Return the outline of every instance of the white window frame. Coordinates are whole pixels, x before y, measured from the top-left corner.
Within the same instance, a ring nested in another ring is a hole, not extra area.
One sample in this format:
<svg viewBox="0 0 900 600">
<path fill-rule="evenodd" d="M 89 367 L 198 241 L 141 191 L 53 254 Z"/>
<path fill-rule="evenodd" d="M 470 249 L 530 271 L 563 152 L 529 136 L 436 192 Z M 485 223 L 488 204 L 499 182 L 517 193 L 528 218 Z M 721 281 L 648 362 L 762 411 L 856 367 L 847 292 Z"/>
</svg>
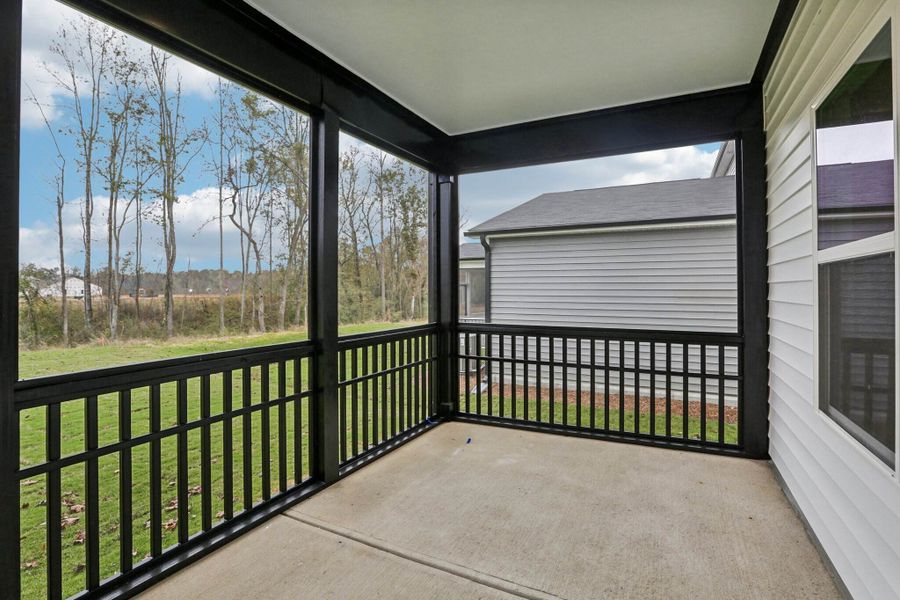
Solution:
<svg viewBox="0 0 900 600">
<path fill-rule="evenodd" d="M 900 59 L 900 2 L 887 2 L 866 27 L 848 50 L 811 105 L 808 110 L 810 129 L 809 139 L 812 176 L 811 182 L 813 283 L 813 396 L 814 408 L 820 420 L 833 430 L 869 462 L 900 484 L 900 394 L 897 376 L 900 372 L 900 304 L 900 258 L 897 253 L 900 246 L 900 161 L 897 156 L 900 143 L 898 84 Z M 882 254 L 894 251 L 895 291 L 895 329 L 894 333 L 895 353 L 895 429 L 894 468 L 887 464 L 821 408 L 820 395 L 819 266 L 839 261 Z M 843 78 L 865 49 L 887 23 L 891 24 L 892 91 L 894 134 L 894 231 L 824 249 L 818 250 L 817 135 L 816 111 Z"/>
</svg>

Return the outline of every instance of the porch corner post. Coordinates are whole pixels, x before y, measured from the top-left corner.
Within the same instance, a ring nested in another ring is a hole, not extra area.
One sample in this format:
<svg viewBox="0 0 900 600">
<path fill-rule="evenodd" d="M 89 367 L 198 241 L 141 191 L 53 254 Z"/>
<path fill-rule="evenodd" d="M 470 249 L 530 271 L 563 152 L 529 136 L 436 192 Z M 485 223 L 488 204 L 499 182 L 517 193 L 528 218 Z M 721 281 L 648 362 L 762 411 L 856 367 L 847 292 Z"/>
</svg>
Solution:
<svg viewBox="0 0 900 600">
<path fill-rule="evenodd" d="M 0 599 L 15 599 L 20 597 L 20 524 L 18 464 L 19 438 L 18 419 L 14 404 L 14 390 L 18 368 L 18 286 L 19 126 L 20 102 L 21 1 L 14 0 L 7 4 L 4 17 L 0 21 L 0 138 L 0 197 L 3 203 L 2 235 L 0 235 L 0 349 L 3 359 L 0 363 L 0 516 L 0 573 Z"/>
<path fill-rule="evenodd" d="M 768 428 L 769 398 L 768 375 L 768 286 L 766 193 L 767 189 L 765 134 L 763 127 L 761 92 L 749 111 L 751 125 L 742 129 L 741 139 L 736 144 L 736 158 L 740 167 L 738 171 L 739 227 L 738 235 L 739 253 L 739 329 L 744 339 L 742 370 L 742 410 L 740 416 L 744 451 L 753 458 L 768 458 L 769 446 Z"/>
<path fill-rule="evenodd" d="M 441 418 L 451 418 L 455 415 L 459 394 L 458 390 L 459 380 L 455 369 L 458 341 L 457 325 L 458 319 L 458 276 L 459 226 L 457 176 L 437 175 L 434 178 L 436 187 L 435 194 L 437 225 L 437 256 L 436 265 L 438 269 L 436 286 L 439 333 L 437 378 L 436 379 L 437 416 Z"/>
<path fill-rule="evenodd" d="M 338 357 L 338 193 L 339 171 L 339 118 L 332 109 L 325 107 L 320 114 L 314 116 L 311 134 L 312 165 L 311 174 L 311 187 L 313 198 L 310 208 L 310 322 L 309 335 L 316 348 L 312 377 L 313 391 L 312 471 L 314 477 L 326 483 L 337 480 L 339 467 L 339 438 L 338 377 L 337 361 Z"/>
</svg>

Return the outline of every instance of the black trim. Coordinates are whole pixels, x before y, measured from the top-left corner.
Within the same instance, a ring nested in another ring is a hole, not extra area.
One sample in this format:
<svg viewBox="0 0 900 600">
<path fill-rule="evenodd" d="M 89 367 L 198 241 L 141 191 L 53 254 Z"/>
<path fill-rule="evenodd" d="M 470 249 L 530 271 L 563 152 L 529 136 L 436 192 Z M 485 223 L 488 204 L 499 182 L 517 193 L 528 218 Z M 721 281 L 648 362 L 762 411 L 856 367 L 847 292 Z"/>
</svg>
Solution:
<svg viewBox="0 0 900 600">
<path fill-rule="evenodd" d="M 759 91 L 755 86 L 744 85 L 734 87 L 541 120 L 451 137 L 452 153 L 458 173 L 468 173 L 606 156 L 733 139 L 742 128 L 746 108 L 752 105 Z"/>
<path fill-rule="evenodd" d="M 799 4 L 799 0 L 780 0 L 777 7 L 753 75 L 750 82 L 757 86 L 761 86 L 769 73 L 786 34 L 787 30 Z"/>
<path fill-rule="evenodd" d="M 18 598 L 20 594 L 20 557 L 18 549 L 20 536 L 19 497 L 20 488 L 16 473 L 19 467 L 19 417 L 15 404 L 14 389 L 18 375 L 18 255 L 19 225 L 19 158 L 20 144 L 19 133 L 21 70 L 21 1 L 6 2 L 0 24 L 0 197 L 3 203 L 3 218 L 0 224 L 0 357 L 0 485 L 0 566 L 0 598 Z"/>
<path fill-rule="evenodd" d="M 605 222 L 588 222 L 576 224 L 549 226 L 526 227 L 507 229 L 476 229 L 465 232 L 465 236 L 480 235 L 482 240 L 486 237 L 509 234 L 544 233 L 585 229 L 597 230 L 612 229 L 624 227 L 634 227 L 683 223 L 699 223 L 703 222 L 732 220 L 736 219 L 736 214 L 731 215 L 709 216 L 700 216 L 692 218 L 679 217 L 675 218 L 646 220 L 641 221 Z"/>
</svg>

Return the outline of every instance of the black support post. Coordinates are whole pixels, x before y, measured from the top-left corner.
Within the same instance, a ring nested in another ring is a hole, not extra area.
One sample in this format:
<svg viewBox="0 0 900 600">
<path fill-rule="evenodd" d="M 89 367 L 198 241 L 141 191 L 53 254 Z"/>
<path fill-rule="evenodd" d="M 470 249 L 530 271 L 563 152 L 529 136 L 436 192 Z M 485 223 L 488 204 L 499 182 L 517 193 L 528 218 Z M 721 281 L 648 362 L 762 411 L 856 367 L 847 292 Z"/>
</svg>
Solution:
<svg viewBox="0 0 900 600">
<path fill-rule="evenodd" d="M 444 418 L 451 417 L 455 414 L 459 392 L 458 361 L 454 358 L 457 353 L 458 337 L 456 328 L 458 316 L 458 265 L 459 235 L 457 178 L 453 176 L 437 175 L 432 177 L 436 190 L 435 194 L 436 216 L 437 259 L 434 264 L 437 268 L 437 320 L 440 330 L 438 348 L 438 371 L 436 381 L 436 395 L 438 416 Z"/>
<path fill-rule="evenodd" d="M 742 444 L 747 455 L 758 458 L 768 458 L 768 298 L 765 133 L 762 128 L 762 104 L 760 95 L 758 101 L 752 105 L 748 113 L 751 125 L 744 128 L 740 139 L 735 142 L 738 168 L 738 290 L 739 330 L 744 338 L 742 369 L 742 402 L 740 415 Z"/>
<path fill-rule="evenodd" d="M 335 481 L 338 476 L 339 457 L 338 452 L 339 417 L 337 387 L 338 329 L 338 277 L 337 272 L 338 232 L 339 118 L 332 110 L 326 108 L 313 118 L 311 147 L 312 155 L 311 189 L 313 196 L 310 213 L 310 339 L 317 345 L 313 366 L 313 427 L 311 443 L 313 477 L 327 483 Z"/>
<path fill-rule="evenodd" d="M 5 4 L 3 17 L 0 21 L 0 198 L 3 204 L 3 218 L 0 222 L 0 330 L 0 406 L 0 516 L 0 599 L 19 599 L 20 526 L 18 465 L 19 435 L 18 419 L 14 404 L 14 387 L 17 377 L 18 256 L 19 154 L 20 72 L 21 4 L 20 0 L 13 0 Z"/>
</svg>

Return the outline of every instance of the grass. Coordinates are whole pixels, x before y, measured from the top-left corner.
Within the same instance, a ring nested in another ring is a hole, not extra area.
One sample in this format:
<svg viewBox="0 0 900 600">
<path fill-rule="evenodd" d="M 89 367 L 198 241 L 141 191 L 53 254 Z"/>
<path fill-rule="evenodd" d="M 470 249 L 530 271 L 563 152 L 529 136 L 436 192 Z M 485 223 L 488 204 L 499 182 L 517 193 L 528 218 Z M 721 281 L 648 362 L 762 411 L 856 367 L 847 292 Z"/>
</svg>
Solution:
<svg viewBox="0 0 900 600">
<path fill-rule="evenodd" d="M 301 330 L 252 336 L 173 340 L 165 343 L 132 341 L 116 344 L 20 351 L 20 375 L 25 378 L 138 362 L 295 341 L 306 336 Z M 23 598 L 28 600 L 46 597 L 46 476 L 37 476 L 21 482 L 21 553 Z M 85 476 L 83 463 L 62 470 L 63 564 L 63 596 L 74 595 L 85 588 Z M 118 452 L 98 459 L 100 508 L 100 578 L 112 577 L 119 571 L 119 519 L 120 467 Z M 251 434 L 251 505 L 263 500 L 262 473 L 269 467 L 272 494 L 279 492 L 278 427 L 281 408 L 268 407 L 269 438 L 262 440 L 263 410 L 248 416 Z M 149 443 L 132 450 L 133 560 L 135 565 L 150 555 Z M 307 400 L 284 404 L 287 446 L 287 486 L 293 485 L 295 458 L 300 465 L 302 478 L 309 477 L 309 408 Z M 161 441 L 163 549 L 176 545 L 178 529 L 176 436 L 168 436 Z M 46 442 L 46 408 L 36 408 L 20 412 L 20 454 L 22 468 L 44 463 Z M 200 429 L 188 432 L 188 526 L 190 535 L 201 531 Z M 65 402 L 61 408 L 61 432 L 62 456 L 77 454 L 85 449 L 84 400 Z M 225 511 L 223 423 L 210 425 L 212 466 L 211 489 L 213 524 L 220 520 Z M 232 508 L 235 514 L 244 509 L 243 417 L 232 418 Z M 98 397 L 100 447 L 119 441 L 118 397 L 110 394 Z M 134 389 L 129 417 L 133 437 L 150 432 L 148 389 Z M 162 385 L 160 397 L 161 428 L 177 425 L 175 383 Z M 188 381 L 188 422 L 200 419 L 200 382 L 196 378 Z M 223 379 L 219 373 L 211 377 L 211 415 L 223 412 Z M 554 422 L 561 423 L 564 410 L 569 424 L 577 424 L 578 403 L 553 402 Z M 368 414 L 363 414 L 361 384 L 356 387 L 358 428 L 366 421 L 370 435 L 373 430 L 370 393 Z M 251 369 L 251 405 L 261 403 L 261 367 Z M 233 372 L 232 391 L 234 408 L 242 405 L 243 376 L 240 370 Z M 352 386 L 345 393 L 347 445 L 352 445 Z M 545 395 L 539 420 L 533 395 L 528 407 L 529 419 L 548 422 L 550 404 Z M 344 335 L 378 330 L 397 325 L 375 323 L 341 328 Z M 301 416 L 301 456 L 294 457 L 295 410 Z M 634 431 L 635 415 L 633 404 L 621 413 L 625 431 Z M 277 365 L 269 366 L 270 398 L 278 398 Z M 700 420 L 692 416 L 688 421 L 688 436 L 696 439 L 700 431 Z M 638 431 L 649 433 L 649 415 L 638 410 Z M 620 412 L 611 406 L 609 417 L 611 431 L 618 430 Z M 304 359 L 299 389 L 308 389 L 309 365 Z M 738 426 L 726 422 L 725 441 L 735 442 Z M 681 436 L 682 417 L 672 414 L 672 434 Z M 394 397 L 389 380 L 382 389 L 379 379 L 378 398 Z M 407 406 L 399 388 L 394 413 L 403 413 Z M 716 438 L 718 424 L 715 419 L 707 419 L 708 436 Z M 522 417 L 525 407 L 520 393 L 515 402 L 516 416 Z M 512 416 L 513 401 L 508 396 L 504 401 L 504 416 Z M 665 414 L 658 414 L 655 431 L 665 432 Z M 588 425 L 589 406 L 581 405 L 582 425 Z M 601 407 L 595 414 L 595 426 L 603 426 L 604 414 Z M 293 368 L 286 371 L 287 390 L 293 389 Z M 263 447 L 268 444 L 270 463 L 262 463 Z M 495 394 L 492 412 L 499 415 L 499 397 Z M 488 414 L 487 398 L 482 399 L 481 413 Z M 476 412 L 474 394 L 470 399 L 470 412 Z M 399 348 L 398 364 L 403 364 L 403 348 Z M 347 375 L 352 377 L 351 359 L 347 366 Z M 363 450 L 360 439 L 355 451 Z"/>
<path fill-rule="evenodd" d="M 305 338 L 305 332 L 295 331 L 237 337 L 173 340 L 167 343 L 134 341 L 111 345 L 21 351 L 18 358 L 21 379 L 153 360 L 288 342 Z M 26 599 L 46 598 L 46 476 L 39 476 L 23 481 L 20 490 L 22 597 Z M 84 466 L 80 464 L 62 470 L 63 595 L 70 597 L 85 588 L 85 511 Z M 119 453 L 114 453 L 98 459 L 100 510 L 100 578 L 112 576 L 119 570 Z M 132 451 L 133 557 L 134 565 L 150 555 L 149 444 L 143 444 Z M 177 459 L 176 436 L 165 437 L 161 444 L 162 467 L 163 549 L 177 544 Z M 20 463 L 23 468 L 44 463 L 46 440 L 46 408 L 37 408 L 20 412 Z M 188 432 L 189 531 L 191 535 L 201 530 L 200 430 Z M 85 443 L 83 399 L 64 403 L 61 408 L 61 453 L 63 457 L 81 452 Z M 223 423 L 210 426 L 212 465 L 211 490 L 213 522 L 219 521 L 224 512 Z M 294 439 L 294 412 L 299 409 L 302 423 L 300 463 L 303 477 L 309 477 L 309 408 L 307 400 L 285 404 L 286 440 Z M 118 396 L 110 394 L 98 397 L 100 447 L 119 441 Z M 262 501 L 262 410 L 249 416 L 252 442 L 252 504 Z M 244 508 L 243 483 L 243 419 L 233 419 L 233 509 L 236 514 Z M 148 388 L 133 389 L 130 419 L 133 437 L 150 431 Z M 274 406 L 269 410 L 271 492 L 277 494 L 279 483 L 277 430 L 280 410 Z M 177 425 L 175 383 L 162 385 L 160 396 L 161 428 Z M 199 379 L 188 380 L 188 422 L 200 418 Z M 211 415 L 221 414 L 223 407 L 222 375 L 211 376 Z M 251 369 L 251 405 L 261 402 L 261 367 Z M 361 333 L 398 325 L 372 323 L 341 328 L 341 334 Z M 233 407 L 242 406 L 242 372 L 234 371 L 232 385 Z M 294 484 L 294 447 L 287 443 L 288 486 Z M 270 398 L 277 398 L 277 365 L 272 365 L 269 376 Z M 309 362 L 304 359 L 300 387 L 307 390 Z M 293 369 L 286 372 L 287 390 L 293 389 Z"/>
</svg>

